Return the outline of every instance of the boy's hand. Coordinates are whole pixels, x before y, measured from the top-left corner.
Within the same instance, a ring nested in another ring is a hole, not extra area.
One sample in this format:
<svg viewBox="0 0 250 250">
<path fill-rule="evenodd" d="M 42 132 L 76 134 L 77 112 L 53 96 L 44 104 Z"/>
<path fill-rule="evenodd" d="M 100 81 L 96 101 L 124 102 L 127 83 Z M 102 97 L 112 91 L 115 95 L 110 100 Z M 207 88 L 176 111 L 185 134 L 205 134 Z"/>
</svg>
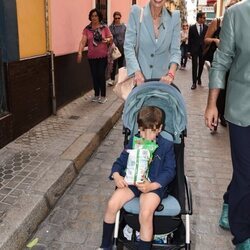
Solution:
<svg viewBox="0 0 250 250">
<path fill-rule="evenodd" d="M 128 185 L 124 179 L 123 175 L 122 177 L 118 172 L 115 172 L 113 175 L 114 180 L 117 187 L 117 188 L 121 188 L 128 187 Z"/>
<path fill-rule="evenodd" d="M 152 190 L 151 185 L 153 183 L 149 182 L 144 176 L 143 181 L 142 183 L 136 183 L 137 188 L 143 193 L 146 193 Z"/>
</svg>

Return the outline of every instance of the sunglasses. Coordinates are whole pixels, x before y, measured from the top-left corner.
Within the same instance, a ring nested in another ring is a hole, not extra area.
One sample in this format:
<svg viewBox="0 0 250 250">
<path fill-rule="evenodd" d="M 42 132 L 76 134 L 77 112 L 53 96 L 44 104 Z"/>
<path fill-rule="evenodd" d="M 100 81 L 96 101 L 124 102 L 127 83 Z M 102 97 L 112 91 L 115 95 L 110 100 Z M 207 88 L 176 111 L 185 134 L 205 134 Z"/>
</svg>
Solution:
<svg viewBox="0 0 250 250">
<path fill-rule="evenodd" d="M 113 18 L 116 20 L 122 19 L 119 17 L 115 17 L 117 18 Z"/>
</svg>

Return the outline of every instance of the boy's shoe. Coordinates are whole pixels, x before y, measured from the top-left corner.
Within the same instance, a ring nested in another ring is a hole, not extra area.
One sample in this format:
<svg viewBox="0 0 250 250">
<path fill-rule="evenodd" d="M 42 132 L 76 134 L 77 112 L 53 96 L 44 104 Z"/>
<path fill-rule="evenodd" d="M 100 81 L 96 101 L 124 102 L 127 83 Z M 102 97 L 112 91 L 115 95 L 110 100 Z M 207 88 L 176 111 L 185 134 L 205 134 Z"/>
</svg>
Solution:
<svg viewBox="0 0 250 250">
<path fill-rule="evenodd" d="M 97 101 L 101 104 L 103 104 L 107 102 L 107 98 L 105 97 L 99 97 L 101 98 Z"/>
<path fill-rule="evenodd" d="M 96 96 L 92 97 L 91 101 L 93 102 L 97 102 L 101 99 L 100 98 L 99 96 Z"/>
<path fill-rule="evenodd" d="M 110 79 L 109 78 L 106 82 L 109 86 L 113 86 L 114 84 L 114 80 Z"/>
<path fill-rule="evenodd" d="M 226 230 L 230 230 L 229 222 L 228 217 L 228 204 L 224 203 L 223 204 L 220 220 L 219 218 L 219 226 L 224 229 Z"/>
<path fill-rule="evenodd" d="M 248 239 L 241 243 L 237 244 L 235 250 L 250 250 L 250 238 L 248 238 Z"/>
</svg>

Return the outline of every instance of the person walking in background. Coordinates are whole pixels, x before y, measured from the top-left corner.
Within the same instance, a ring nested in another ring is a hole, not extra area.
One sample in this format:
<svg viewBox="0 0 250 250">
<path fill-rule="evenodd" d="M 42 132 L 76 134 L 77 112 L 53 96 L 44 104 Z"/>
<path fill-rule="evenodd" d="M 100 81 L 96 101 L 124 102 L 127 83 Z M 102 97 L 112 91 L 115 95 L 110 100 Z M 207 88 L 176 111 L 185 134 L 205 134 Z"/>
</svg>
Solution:
<svg viewBox="0 0 250 250">
<path fill-rule="evenodd" d="M 192 57 L 192 80 L 193 82 L 191 88 L 192 90 L 196 89 L 197 85 L 196 84 L 200 85 L 202 84 L 201 80 L 201 76 L 203 71 L 204 63 L 203 55 L 204 41 L 204 37 L 206 33 L 208 27 L 205 23 L 205 19 L 206 19 L 205 13 L 201 12 L 198 12 L 197 15 L 196 20 L 197 22 L 189 28 L 188 41 L 188 53 L 189 57 Z M 199 59 L 199 68 L 197 64 Z"/>
<path fill-rule="evenodd" d="M 113 13 L 113 21 L 111 25 L 109 27 L 111 32 L 113 36 L 113 41 L 117 48 L 118 48 L 122 55 L 121 57 L 113 61 L 113 68 L 111 74 L 111 80 L 110 78 L 107 82 L 110 86 L 114 85 L 115 80 L 115 76 L 117 72 L 117 67 L 118 69 L 124 66 L 124 47 L 123 49 L 124 44 L 126 28 L 125 24 L 121 23 L 121 13 L 117 11 Z"/>
<path fill-rule="evenodd" d="M 188 48 L 188 31 L 189 33 L 188 29 L 189 27 L 187 23 L 185 21 L 182 25 L 181 36 L 181 47 L 180 45 L 181 53 L 181 68 L 179 69 L 185 69 L 188 57 L 187 58 Z"/>
<path fill-rule="evenodd" d="M 134 82 L 138 85 L 142 84 L 146 79 L 159 78 L 161 81 L 169 84 L 173 82 L 177 68 L 180 62 L 181 57 L 180 46 L 180 16 L 179 11 L 170 12 L 165 6 L 166 0 L 150 0 L 148 4 L 142 10 L 138 5 L 133 5 L 130 14 L 125 37 L 124 50 L 128 75 L 134 76 Z M 137 45 L 137 41 L 139 41 L 139 50 L 137 56 L 135 49 Z M 143 11 L 142 22 L 140 26 L 140 19 L 141 11 Z M 139 39 L 136 38 L 139 33 Z"/>
<path fill-rule="evenodd" d="M 87 54 L 94 86 L 94 96 L 92 99 L 93 102 L 105 103 L 107 101 L 106 94 L 106 85 L 105 72 L 107 64 L 108 45 L 112 43 L 112 35 L 107 25 L 102 22 L 103 18 L 102 13 L 96 9 L 92 9 L 89 13 L 90 24 L 85 27 L 83 31 L 82 38 L 80 42 L 79 47 L 77 58 L 77 62 L 80 63 L 82 59 L 82 52 L 87 43 L 88 47 L 88 54 Z"/>
<path fill-rule="evenodd" d="M 213 58 L 214 53 L 220 41 L 219 36 L 221 28 L 223 17 L 218 17 L 220 18 L 215 18 L 210 24 L 206 33 L 204 41 L 206 46 L 204 50 L 208 52 L 206 53 L 205 54 L 204 59 L 208 61 L 209 61 L 210 65 L 211 65 Z M 227 127 L 227 123 L 224 117 L 225 105 L 225 101 L 227 85 L 226 83 L 225 88 L 226 89 L 221 89 L 217 101 L 217 107 L 219 115 L 220 120 L 220 124 L 224 127 Z M 237 0 L 231 0 L 227 6 L 225 7 L 228 8 L 238 2 Z M 216 12 L 216 8 L 217 4 L 215 2 L 214 9 L 215 14 Z M 226 82 L 227 82 L 229 71 L 226 75 Z"/>
<path fill-rule="evenodd" d="M 205 125 L 212 130 L 214 126 L 217 126 L 218 120 L 218 112 L 216 103 L 220 90 L 224 88 L 226 83 L 225 77 L 228 71 L 230 71 L 227 83 L 226 101 L 225 108 L 225 117 L 228 122 L 233 170 L 232 178 L 228 190 L 228 204 L 223 204 L 222 216 L 229 218 L 230 230 L 234 237 L 233 242 L 236 246 L 236 250 L 250 250 L 250 153 L 250 105 L 247 104 L 250 99 L 250 63 L 249 59 L 250 55 L 250 49 L 249 45 L 250 35 L 249 31 L 250 29 L 249 15 L 250 11 L 250 1 L 246 0 L 232 6 L 226 10 L 223 19 L 223 23 L 220 34 L 220 42 L 218 48 L 215 53 L 211 68 L 209 72 L 209 92 L 205 116 Z"/>
<path fill-rule="evenodd" d="M 204 54 L 204 60 L 208 61 L 211 67 L 211 65 L 213 58 L 214 53 L 219 44 L 220 41 L 219 36 L 221 28 L 222 21 L 222 17 L 220 17 L 212 20 L 212 21 L 209 25 L 204 39 L 205 45 L 204 51 L 203 56 Z M 217 107 L 219 114 L 220 122 L 221 120 L 221 125 L 225 127 L 227 126 L 224 116 L 225 102 L 225 97 L 226 87 L 225 85 L 225 89 L 220 91 L 219 98 L 218 96 L 217 103 Z M 215 2 L 214 9 L 215 14 L 216 12 L 216 8 L 217 4 Z M 215 127 L 215 131 L 217 130 Z"/>
</svg>

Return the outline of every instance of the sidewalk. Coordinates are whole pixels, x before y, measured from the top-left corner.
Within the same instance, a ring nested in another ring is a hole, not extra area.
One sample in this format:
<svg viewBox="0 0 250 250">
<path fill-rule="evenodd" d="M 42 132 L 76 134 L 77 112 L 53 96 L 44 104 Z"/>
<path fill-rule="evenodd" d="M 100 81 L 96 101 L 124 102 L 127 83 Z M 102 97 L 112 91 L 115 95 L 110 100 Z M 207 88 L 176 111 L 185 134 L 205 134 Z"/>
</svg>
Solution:
<svg viewBox="0 0 250 250">
<path fill-rule="evenodd" d="M 76 177 L 83 165 L 102 140 L 107 132 L 119 118 L 122 110 L 122 102 L 115 97 L 110 88 L 107 88 L 109 101 L 103 105 L 88 102 L 88 96 L 78 99 L 59 111 L 57 116 L 53 116 L 43 122 L 24 135 L 8 145 L 0 151 L 0 250 L 12 250 L 22 249 L 22 246 L 40 223 L 49 213 L 54 205 L 66 188 L 70 185 L 47 219 L 42 223 L 42 227 L 38 232 L 40 243 L 49 246 L 44 249 L 94 249 L 98 246 L 102 230 L 100 224 L 103 214 L 104 206 L 99 203 L 105 204 L 113 188 L 107 179 L 114 156 L 118 154 L 122 145 L 121 124 L 113 131 L 103 146 L 99 148 L 90 161 L 84 167 L 72 186 L 70 184 Z M 175 84 L 179 87 L 187 105 L 188 118 L 187 137 L 185 141 L 185 165 L 186 173 L 191 183 L 193 198 L 193 214 L 191 218 L 191 233 L 192 249 L 199 250 L 229 250 L 234 249 L 231 242 L 232 234 L 218 227 L 218 219 L 221 211 L 222 197 L 230 180 L 232 171 L 228 134 L 228 129 L 219 126 L 217 134 L 212 135 L 205 126 L 203 117 L 208 91 L 207 83 L 209 77 L 205 66 L 202 77 L 202 86 L 198 86 L 196 90 L 190 90 L 191 84 L 191 64 L 189 60 L 186 70 L 179 71 L 176 77 Z M 66 248 L 57 247 L 61 245 Z"/>
<path fill-rule="evenodd" d="M 109 131 L 120 117 L 122 112 L 123 102 L 116 97 L 111 88 L 107 88 L 108 103 L 102 104 L 89 102 L 91 92 L 76 100 L 59 110 L 56 116 L 52 116 L 45 120 L 23 135 L 0 150 L 0 250 L 12 250 L 21 249 L 23 245 L 42 220 L 43 221 L 51 209 L 70 184 L 76 177 L 78 173 Z"/>
<path fill-rule="evenodd" d="M 205 127 L 203 118 L 207 97 L 208 89 L 207 85 L 208 79 L 207 70 L 204 69 L 202 80 L 202 86 L 197 86 L 196 90 L 191 90 L 191 64 L 190 60 L 186 70 L 179 71 L 176 76 L 175 83 L 180 89 L 183 96 L 186 102 L 188 115 L 187 138 L 185 138 L 185 157 L 184 161 L 186 174 L 191 184 L 193 197 L 193 214 L 190 218 L 191 226 L 191 250 L 234 250 L 231 242 L 232 236 L 230 232 L 223 230 L 218 226 L 218 222 L 221 210 L 222 198 L 230 179 L 232 171 L 228 137 L 228 129 L 220 126 L 219 125 L 217 134 L 211 134 L 209 130 Z M 111 166 L 115 159 L 120 153 L 123 147 L 122 124 L 121 119 L 114 127 L 89 160 L 74 181 L 67 189 L 45 220 L 41 223 L 35 233 L 30 237 L 29 242 L 37 237 L 38 243 L 33 250 L 57 250 L 61 249 L 66 250 L 93 250 L 99 248 L 102 235 L 102 226 L 103 216 L 108 199 L 114 189 L 114 183 L 108 180 Z"/>
</svg>

